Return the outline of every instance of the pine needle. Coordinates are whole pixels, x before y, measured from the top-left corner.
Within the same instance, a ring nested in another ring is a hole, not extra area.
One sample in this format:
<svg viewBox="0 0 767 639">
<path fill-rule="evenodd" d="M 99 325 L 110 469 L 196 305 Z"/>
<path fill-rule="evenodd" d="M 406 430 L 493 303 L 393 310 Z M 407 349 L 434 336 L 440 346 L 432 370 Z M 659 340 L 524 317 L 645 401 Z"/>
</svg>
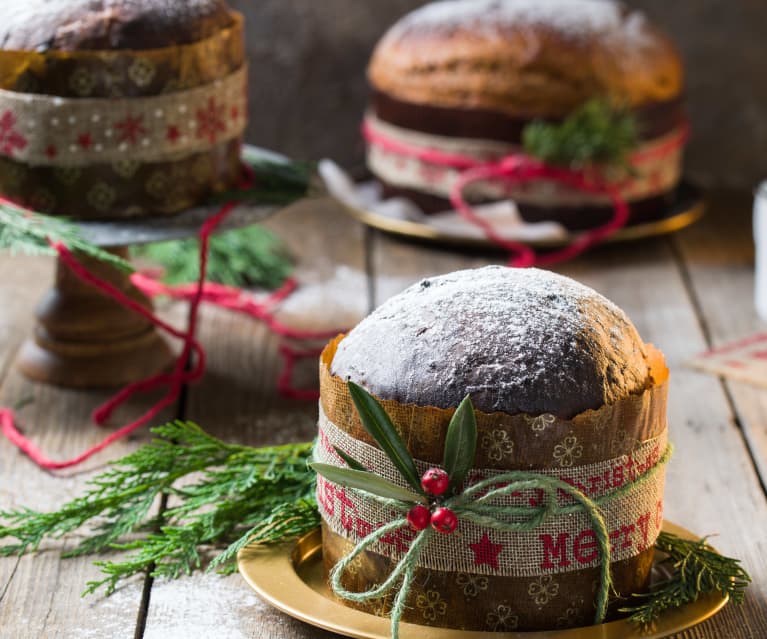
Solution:
<svg viewBox="0 0 767 639">
<path fill-rule="evenodd" d="M 751 581 L 750 577 L 738 560 L 721 555 L 708 545 L 706 538 L 696 541 L 687 540 L 668 533 L 661 533 L 656 542 L 656 549 L 669 556 L 662 562 L 672 569 L 672 575 L 669 579 L 658 584 L 647 594 L 634 595 L 635 600 L 642 601 L 638 605 L 623 608 L 619 611 L 629 614 L 629 620 L 646 630 L 652 629 L 657 621 L 664 612 L 696 601 L 701 594 L 715 592 L 728 596 L 733 603 L 740 604 L 744 601 L 745 591 Z"/>
<path fill-rule="evenodd" d="M 314 445 L 305 443 L 263 448 L 226 444 L 189 422 L 174 422 L 153 430 L 156 440 L 111 465 L 109 470 L 90 481 L 85 494 L 49 514 L 27 509 L 0 512 L 0 539 L 16 539 L 15 543 L 0 546 L 0 556 L 19 555 L 37 550 L 45 539 L 57 539 L 83 528 L 84 538 L 63 556 L 91 555 L 115 549 L 125 551 L 117 560 L 98 562 L 104 577 L 88 583 L 85 594 L 104 588 L 110 595 L 124 578 L 149 571 L 155 577 L 175 578 L 203 567 L 211 551 L 220 553 L 207 567 L 226 574 L 236 570 L 236 552 L 250 544 L 282 543 L 318 527 L 320 520 L 314 496 L 315 484 L 314 474 L 307 466 Z M 692 541 L 661 532 L 655 548 L 664 554 L 672 576 L 645 594 L 633 596 L 637 605 L 621 609 L 634 624 L 650 629 L 665 611 L 696 601 L 701 594 L 715 591 L 729 596 L 734 603 L 743 603 L 745 590 L 751 579 L 738 560 L 719 555 L 704 540 Z M 167 495 L 171 506 L 155 517 L 150 514 L 160 495 Z"/>
<path fill-rule="evenodd" d="M 292 264 L 286 248 L 275 235 L 262 227 L 254 226 L 222 233 L 211 238 L 207 274 L 209 281 L 236 287 L 259 287 L 274 289 L 280 286 L 292 271 Z M 246 147 L 243 150 L 243 160 L 253 172 L 254 180 L 252 188 L 226 191 L 215 196 L 214 201 L 242 201 L 261 204 L 287 205 L 307 196 L 315 166 L 311 163 L 267 161 Z M 160 243 L 134 249 L 134 255 L 143 256 L 160 264 L 165 270 L 164 280 L 171 285 L 197 281 L 199 269 L 199 241 L 195 239 Z"/>
<path fill-rule="evenodd" d="M 128 262 L 106 251 L 83 239 L 77 226 L 65 218 L 55 217 L 33 212 L 5 203 L 0 203 L 0 249 L 16 254 L 41 255 L 56 255 L 56 251 L 50 246 L 50 241 L 60 242 L 73 251 L 81 253 L 108 263 L 117 268 L 126 272 L 132 272 L 133 268 Z"/>
<path fill-rule="evenodd" d="M 292 267 L 290 256 L 279 238 L 263 227 L 252 226 L 215 235 L 210 239 L 207 268 L 207 280 L 238 288 L 259 287 L 270 289 L 278 288 L 290 274 Z M 164 270 L 164 281 L 172 285 L 193 282 L 199 278 L 199 241 L 195 239 L 164 242 L 135 248 L 132 254 L 146 258 L 161 265 Z"/>
<path fill-rule="evenodd" d="M 603 100 L 595 99 L 586 103 L 561 123 L 552 123 L 541 121 L 535 121 L 526 127 L 523 134 L 523 145 L 526 152 L 550 164 L 580 169 L 593 165 L 607 166 L 625 170 L 629 168 L 629 155 L 638 146 L 638 127 L 632 114 L 626 110 L 616 109 Z"/>
<path fill-rule="evenodd" d="M 153 575 L 173 578 L 201 567 L 205 548 L 225 548 L 234 544 L 215 565 L 225 571 L 233 570 L 236 548 L 252 542 L 263 543 L 279 542 L 307 532 L 320 523 L 314 500 L 314 475 L 306 466 L 312 447 L 311 442 L 259 449 L 225 443 L 207 434 L 193 423 L 175 422 L 152 430 L 159 438 L 113 464 L 109 470 L 90 481 L 85 494 L 49 514 L 28 509 L 0 512 L 0 539 L 14 538 L 17 542 L 0 547 L 0 556 L 18 555 L 37 550 L 44 539 L 57 539 L 83 528 L 86 536 L 65 557 L 97 554 L 112 549 L 126 550 L 127 554 L 114 561 L 99 563 L 105 578 L 87 584 L 86 594 L 103 587 L 111 594 L 122 579 L 151 569 Z M 172 506 L 157 516 L 150 515 L 157 498 L 168 494 Z M 184 478 L 193 479 L 188 485 L 177 485 Z"/>
</svg>

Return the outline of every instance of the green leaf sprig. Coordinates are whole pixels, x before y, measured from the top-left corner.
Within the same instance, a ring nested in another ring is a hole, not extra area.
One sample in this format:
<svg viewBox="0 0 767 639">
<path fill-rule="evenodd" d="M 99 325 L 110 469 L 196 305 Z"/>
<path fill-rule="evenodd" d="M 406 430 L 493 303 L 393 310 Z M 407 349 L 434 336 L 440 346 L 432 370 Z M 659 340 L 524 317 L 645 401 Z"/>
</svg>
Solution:
<svg viewBox="0 0 767 639">
<path fill-rule="evenodd" d="M 595 165 L 616 169 L 630 170 L 629 157 L 639 144 L 638 126 L 633 115 L 627 110 L 614 107 L 604 100 L 594 99 L 586 103 L 560 123 L 534 121 L 523 130 L 523 147 L 525 152 L 549 164 L 579 169 Z"/>
<path fill-rule="evenodd" d="M 715 592 L 728 596 L 733 603 L 739 604 L 743 603 L 747 586 L 751 582 L 751 578 L 738 560 L 721 555 L 707 544 L 707 539 L 689 540 L 667 533 L 662 532 L 656 541 L 655 549 L 667 555 L 662 563 L 671 568 L 671 577 L 655 585 L 649 593 L 633 595 L 634 601 L 639 601 L 638 605 L 622 607 L 619 611 L 629 615 L 629 620 L 646 630 L 651 630 L 664 612 L 697 601 L 698 597 L 706 593 Z"/>
<path fill-rule="evenodd" d="M 429 499 L 423 488 L 414 460 L 382 405 L 364 388 L 350 381 L 347 385 L 363 426 L 384 452 L 413 490 L 403 488 L 366 469 L 364 465 L 336 447 L 336 451 L 350 468 L 344 468 L 317 462 L 309 464 L 311 468 L 331 482 L 381 497 L 411 504 L 428 503 Z M 455 494 L 460 489 L 473 465 L 476 451 L 477 429 L 473 406 L 468 395 L 461 403 L 451 419 L 447 431 L 443 461 L 443 466 L 450 479 L 450 489 L 445 497 Z"/>
<path fill-rule="evenodd" d="M 18 555 L 37 550 L 44 539 L 57 539 L 83 528 L 87 530 L 85 538 L 63 556 L 70 557 L 100 553 L 115 549 L 132 551 L 116 560 L 98 563 L 106 577 L 86 585 L 88 594 L 103 586 L 110 594 L 120 581 L 135 574 L 150 571 L 153 576 L 173 578 L 201 567 L 206 549 L 230 547 L 212 563 L 226 573 L 236 570 L 234 558 L 238 549 L 249 543 L 274 543 L 304 534 L 320 524 L 314 496 L 314 476 L 306 466 L 312 450 L 311 443 L 262 448 L 227 444 L 207 434 L 191 422 L 175 422 L 152 430 L 157 438 L 151 443 L 111 465 L 109 470 L 93 479 L 84 495 L 49 513 L 25 509 L 0 512 L 0 539 L 16 539 L 15 543 L 0 546 L 0 556 Z M 152 512 L 161 495 L 168 495 L 171 506 L 157 514 Z M 125 542 L 130 534 L 138 537 Z"/>
<path fill-rule="evenodd" d="M 461 403 L 451 419 L 447 430 L 444 454 L 444 467 L 450 479 L 450 490 L 454 493 L 460 489 L 474 464 L 476 452 L 477 434 L 476 420 L 471 400 L 468 395 Z"/>
<path fill-rule="evenodd" d="M 125 272 L 131 273 L 134 269 L 128 262 L 94 245 L 83 238 L 76 224 L 64 218 L 50 216 L 26 210 L 5 202 L 0 204 L 0 250 L 8 251 L 13 254 L 44 255 L 56 255 L 56 251 L 50 246 L 50 241 L 62 243 L 71 250 L 105 262 Z"/>
</svg>

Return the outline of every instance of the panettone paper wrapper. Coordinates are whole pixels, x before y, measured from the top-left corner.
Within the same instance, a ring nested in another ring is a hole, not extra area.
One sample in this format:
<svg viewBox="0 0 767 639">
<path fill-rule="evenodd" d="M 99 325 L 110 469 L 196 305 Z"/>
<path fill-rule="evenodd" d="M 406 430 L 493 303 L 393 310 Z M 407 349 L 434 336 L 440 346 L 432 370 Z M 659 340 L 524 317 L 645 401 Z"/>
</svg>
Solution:
<svg viewBox="0 0 767 639">
<path fill-rule="evenodd" d="M 575 559 L 594 559 L 593 545 L 577 546 L 565 520 L 563 531 L 548 537 L 540 567 L 533 560 L 541 557 L 541 548 L 519 548 L 514 541 L 499 539 L 497 531 L 484 531 L 462 522 L 454 535 L 440 536 L 430 559 L 420 561 L 404 620 L 414 623 L 471 630 L 505 631 L 564 628 L 592 624 L 599 581 L 598 561 L 580 562 Z M 651 367 L 650 381 L 645 391 L 567 420 L 552 416 L 477 412 L 478 442 L 475 467 L 485 473 L 519 470 L 576 478 L 583 469 L 598 468 L 600 477 L 581 482 L 582 490 L 596 498 L 628 479 L 633 463 L 642 474 L 667 446 L 666 406 L 668 373 L 662 354 L 648 345 Z M 637 521 L 635 508 L 621 526 L 609 522 L 621 513 L 606 514 L 613 547 L 612 576 L 616 592 L 624 596 L 647 590 L 654 553 L 652 546 L 661 526 L 664 472 L 662 468 L 637 494 L 646 510 Z M 364 456 L 372 469 L 391 479 L 396 479 L 360 422 L 344 380 L 331 374 L 331 364 L 342 335 L 324 350 L 320 361 L 321 417 L 318 453 L 331 461 L 329 438 L 347 452 Z M 318 485 L 318 500 L 323 520 L 323 556 L 327 572 L 382 520 L 369 520 L 371 504 L 320 478 Z M 380 400 L 419 466 L 441 464 L 446 430 L 454 409 L 407 405 L 391 400 Z M 407 529 L 384 545 L 360 556 L 345 573 L 344 587 L 360 592 L 382 582 L 405 551 L 412 534 Z M 392 594 L 364 605 L 345 603 L 383 616 L 391 609 Z M 518 499 L 528 500 L 531 495 L 518 495 Z M 446 542 L 448 550 L 438 550 Z M 473 557 L 474 566 L 465 565 Z"/>
<path fill-rule="evenodd" d="M 230 106 L 214 96 L 216 83 L 242 70 L 245 60 L 242 16 L 233 12 L 231 25 L 202 40 L 193 43 L 146 50 L 46 51 L 0 51 L 0 90 L 13 99 L 26 94 L 30 101 L 39 101 L 41 96 L 50 97 L 52 107 L 59 106 L 66 115 L 60 118 L 54 114 L 25 123 L 22 110 L 0 105 L 0 193 L 37 211 L 80 218 L 106 218 L 175 213 L 196 204 L 213 192 L 233 187 L 241 176 L 241 134 L 247 120 L 246 87 Z M 193 94 L 208 86 L 215 100 L 193 105 L 174 104 L 174 110 L 151 107 L 153 101 Z M 188 129 L 205 142 L 204 149 L 168 154 L 168 147 L 183 143 Z M 112 141 L 119 143 L 124 158 L 98 159 Z M 101 101 L 105 107 L 81 116 L 79 103 L 95 103 Z M 33 147 L 45 149 L 45 154 L 30 162 L 22 157 Z M 162 118 L 162 137 L 147 135 L 159 131 L 156 118 Z M 166 151 L 155 160 L 146 158 L 161 147 Z M 69 107 L 78 110 L 76 117 Z"/>
</svg>

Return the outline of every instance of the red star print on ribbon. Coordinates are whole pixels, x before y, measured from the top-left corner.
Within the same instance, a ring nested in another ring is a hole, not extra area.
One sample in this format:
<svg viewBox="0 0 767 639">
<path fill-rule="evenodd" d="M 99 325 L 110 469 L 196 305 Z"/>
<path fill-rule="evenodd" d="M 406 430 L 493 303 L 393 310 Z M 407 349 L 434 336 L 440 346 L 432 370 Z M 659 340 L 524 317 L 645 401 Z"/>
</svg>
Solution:
<svg viewBox="0 0 767 639">
<path fill-rule="evenodd" d="M 93 144 L 93 140 L 92 136 L 88 133 L 83 133 L 78 136 L 77 140 L 77 144 L 82 148 L 86 150 L 90 148 Z"/>
<path fill-rule="evenodd" d="M 481 565 L 487 565 L 491 567 L 495 570 L 499 570 L 498 557 L 503 550 L 503 545 L 493 543 L 488 536 L 487 533 L 483 533 L 481 540 L 479 542 L 468 545 L 474 554 L 474 564 L 478 566 Z"/>
<path fill-rule="evenodd" d="M 16 124 L 16 117 L 9 109 L 0 116 L 0 153 L 7 156 L 12 156 L 15 150 L 19 149 L 24 149 L 27 145 L 27 140 L 14 128 Z"/>
<path fill-rule="evenodd" d="M 117 129 L 120 135 L 120 140 L 124 142 L 129 142 L 134 145 L 138 140 L 139 136 L 147 133 L 147 132 L 143 125 L 143 116 L 135 117 L 131 115 L 127 115 L 122 121 L 115 123 L 114 128 Z"/>
<path fill-rule="evenodd" d="M 198 129 L 197 134 L 198 138 L 207 138 L 211 144 L 214 144 L 219 134 L 226 132 L 226 125 L 224 119 L 224 106 L 216 103 L 215 98 L 210 97 L 206 108 L 197 110 L 196 116 Z"/>
<path fill-rule="evenodd" d="M 175 143 L 181 136 L 181 133 L 178 127 L 174 125 L 168 125 L 166 133 L 166 139 L 171 142 Z"/>
</svg>

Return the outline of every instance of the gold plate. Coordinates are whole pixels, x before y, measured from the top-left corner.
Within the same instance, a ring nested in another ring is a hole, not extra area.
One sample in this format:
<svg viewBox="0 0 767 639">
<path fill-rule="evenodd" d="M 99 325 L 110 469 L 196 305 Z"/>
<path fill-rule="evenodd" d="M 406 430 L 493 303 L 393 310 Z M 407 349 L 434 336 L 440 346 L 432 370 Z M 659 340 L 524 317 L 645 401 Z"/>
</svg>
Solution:
<svg viewBox="0 0 767 639">
<path fill-rule="evenodd" d="M 705 202 L 701 190 L 688 182 L 682 182 L 676 189 L 674 200 L 664 217 L 655 221 L 628 226 L 611 236 L 606 242 L 619 242 L 630 241 L 674 233 L 695 223 L 702 217 L 705 211 Z M 339 202 L 350 215 L 370 227 L 395 235 L 407 238 L 468 248 L 497 248 L 493 242 L 487 239 L 458 233 L 447 232 L 422 222 L 396 219 L 379 213 L 352 206 L 339 200 Z M 548 240 L 539 240 L 527 242 L 532 248 L 547 249 L 561 248 L 572 242 L 576 236 L 570 235 L 562 239 Z"/>
<path fill-rule="evenodd" d="M 390 635 L 390 620 L 343 606 L 334 600 L 323 577 L 321 539 L 319 527 L 297 541 L 276 546 L 245 548 L 238 554 L 239 571 L 251 587 L 267 602 L 284 613 L 311 625 L 356 639 L 387 639 Z M 454 630 L 402 623 L 400 627 L 402 639 L 659 639 L 682 631 L 704 621 L 722 609 L 727 602 L 727 597 L 714 593 L 699 597 L 697 602 L 666 613 L 659 621 L 654 632 L 643 633 L 635 626 L 624 620 L 588 627 L 554 631 L 498 633 Z M 694 533 L 669 522 L 664 522 L 663 530 L 688 539 L 699 539 Z"/>
</svg>

